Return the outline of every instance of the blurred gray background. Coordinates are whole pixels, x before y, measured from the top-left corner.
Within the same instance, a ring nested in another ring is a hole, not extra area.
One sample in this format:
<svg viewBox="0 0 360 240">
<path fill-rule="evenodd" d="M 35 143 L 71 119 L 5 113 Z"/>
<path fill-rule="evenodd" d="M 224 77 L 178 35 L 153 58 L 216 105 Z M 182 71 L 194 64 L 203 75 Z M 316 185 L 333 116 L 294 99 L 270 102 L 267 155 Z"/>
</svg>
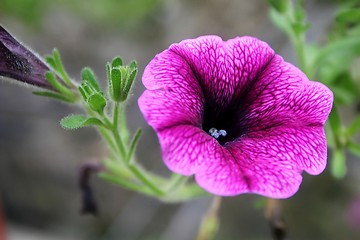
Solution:
<svg viewBox="0 0 360 240">
<path fill-rule="evenodd" d="M 77 187 L 77 173 L 79 165 L 87 161 L 102 159 L 106 154 L 103 144 L 94 129 L 88 128 L 75 131 L 64 131 L 59 124 L 59 120 L 70 113 L 79 112 L 77 108 L 32 95 L 31 90 L 6 82 L 0 82 L 0 201 L 5 214 L 8 240 L 75 239 L 83 240 L 137 239 L 148 240 L 155 239 L 188 240 L 195 236 L 199 222 L 212 200 L 206 197 L 183 204 L 165 204 L 106 183 L 95 177 L 91 180 L 100 209 L 99 217 L 79 215 L 80 193 Z M 138 158 L 146 167 L 155 171 L 164 171 L 156 136 L 151 128 L 144 121 L 137 106 L 137 98 L 144 89 L 141 83 L 142 72 L 147 63 L 159 52 L 168 47 L 171 43 L 202 35 L 215 34 L 227 39 L 243 35 L 253 35 L 267 42 L 288 61 L 296 63 L 291 47 L 285 36 L 269 22 L 267 1 L 258 0 L 119 0 L 55 1 L 37 0 L 0 0 L 0 23 L 21 41 L 41 55 L 49 54 L 55 46 L 60 50 L 66 68 L 73 78 L 79 79 L 82 67 L 91 66 L 105 86 L 105 63 L 120 54 L 128 63 L 133 59 L 138 60 L 140 71 L 128 109 L 128 117 L 131 130 L 141 126 L 144 131 L 137 153 Z M 353 204 L 360 199 L 360 161 L 350 156 L 348 163 L 349 173 L 342 181 L 331 178 L 328 168 L 321 176 L 314 177 L 304 174 L 304 180 L 298 193 L 290 199 L 283 201 L 285 218 L 288 226 L 289 239 L 360 239 L 360 226 L 350 220 L 355 208 Z M 271 239 L 270 230 L 261 210 L 253 206 L 260 198 L 254 195 L 241 195 L 236 197 L 224 198 L 220 213 L 221 225 L 218 239 Z M 324 34 L 329 28 L 336 4 L 331 1 L 306 1 L 307 14 L 313 25 L 308 36 L 311 41 L 324 42 Z"/>
</svg>

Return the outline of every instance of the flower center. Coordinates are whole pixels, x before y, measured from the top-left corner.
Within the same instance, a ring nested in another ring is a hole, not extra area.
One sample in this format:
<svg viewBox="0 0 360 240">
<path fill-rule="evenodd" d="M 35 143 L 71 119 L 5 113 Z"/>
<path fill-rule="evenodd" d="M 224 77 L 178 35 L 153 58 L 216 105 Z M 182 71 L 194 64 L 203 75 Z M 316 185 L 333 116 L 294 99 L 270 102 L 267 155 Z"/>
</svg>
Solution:
<svg viewBox="0 0 360 240">
<path fill-rule="evenodd" d="M 224 137 L 228 134 L 227 133 L 225 130 L 221 129 L 222 130 L 218 130 L 215 128 L 210 128 L 209 130 L 209 134 L 216 139 L 217 139 L 221 136 Z"/>
</svg>

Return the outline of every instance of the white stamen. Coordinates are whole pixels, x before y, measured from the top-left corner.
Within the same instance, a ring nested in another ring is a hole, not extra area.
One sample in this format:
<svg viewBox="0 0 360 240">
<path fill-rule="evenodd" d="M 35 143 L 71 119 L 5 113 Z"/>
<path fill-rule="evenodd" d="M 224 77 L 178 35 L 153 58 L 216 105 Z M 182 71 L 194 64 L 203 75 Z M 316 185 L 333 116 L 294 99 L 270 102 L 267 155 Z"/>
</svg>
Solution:
<svg viewBox="0 0 360 240">
<path fill-rule="evenodd" d="M 217 130 L 216 128 L 213 128 L 209 129 L 209 134 L 216 139 L 217 139 L 221 136 L 225 137 L 227 134 L 227 132 L 226 131 L 221 129 L 222 130 Z"/>
</svg>

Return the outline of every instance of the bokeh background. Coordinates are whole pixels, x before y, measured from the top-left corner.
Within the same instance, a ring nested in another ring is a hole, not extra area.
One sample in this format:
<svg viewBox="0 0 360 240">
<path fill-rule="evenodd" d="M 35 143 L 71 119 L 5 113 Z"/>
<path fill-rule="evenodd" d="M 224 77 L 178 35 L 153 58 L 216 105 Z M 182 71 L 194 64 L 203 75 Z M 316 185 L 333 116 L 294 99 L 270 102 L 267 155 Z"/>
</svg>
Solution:
<svg viewBox="0 0 360 240">
<path fill-rule="evenodd" d="M 98 217 L 80 215 L 80 193 L 77 187 L 78 168 L 84 162 L 102 159 L 106 154 L 103 144 L 94 129 L 89 128 L 76 131 L 64 131 L 59 124 L 59 120 L 70 113 L 79 112 L 77 108 L 32 95 L 31 90 L 1 81 L 0 86 L 0 202 L 6 223 L 7 240 L 81 240 L 142 239 L 186 240 L 195 237 L 201 217 L 209 206 L 211 198 L 204 198 L 181 204 L 165 204 L 104 182 L 94 176 L 91 180 L 99 206 L 100 213 Z M 0 0 L 0 23 L 21 41 L 41 55 L 49 54 L 55 46 L 61 51 L 65 66 L 72 77 L 79 80 L 81 68 L 90 65 L 105 85 L 105 63 L 120 54 L 128 63 L 133 59 L 138 60 L 140 71 L 128 109 L 128 117 L 131 130 L 141 126 L 144 131 L 137 153 L 138 158 L 146 167 L 155 171 L 166 171 L 162 163 L 157 139 L 153 131 L 144 121 L 137 106 L 137 98 L 144 89 L 141 83 L 141 75 L 145 66 L 154 56 L 172 43 L 202 35 L 215 34 L 225 39 L 243 35 L 253 35 L 267 42 L 288 61 L 296 63 L 291 46 L 285 35 L 273 26 L 269 19 L 267 2 L 262 0 L 78 0 Z M 283 201 L 285 219 L 288 227 L 288 239 L 360 239 L 360 159 L 348 155 L 348 173 L 344 179 L 336 180 L 330 175 L 328 167 L 320 176 L 314 177 L 304 174 L 304 180 L 299 191 L 294 197 Z M 218 239 L 271 239 L 270 229 L 263 215 L 263 211 L 255 206 L 261 197 L 251 195 L 224 198 L 220 213 L 221 225 Z M 308 19 L 313 24 L 308 36 L 310 41 L 322 42 L 329 28 L 337 5 L 336 1 L 308 0 L 306 4 Z M 351 115 L 351 111 L 343 113 Z"/>
</svg>

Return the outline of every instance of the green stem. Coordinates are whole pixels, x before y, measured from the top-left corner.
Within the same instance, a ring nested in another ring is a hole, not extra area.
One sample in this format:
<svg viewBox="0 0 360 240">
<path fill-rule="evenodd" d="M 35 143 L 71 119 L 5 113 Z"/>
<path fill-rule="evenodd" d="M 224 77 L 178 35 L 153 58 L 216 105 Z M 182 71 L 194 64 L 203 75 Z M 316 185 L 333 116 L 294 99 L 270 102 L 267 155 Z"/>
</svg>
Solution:
<svg viewBox="0 0 360 240">
<path fill-rule="evenodd" d="M 109 145 L 111 150 L 115 153 L 117 152 L 117 148 L 115 143 L 113 139 L 109 133 L 108 133 L 107 129 L 100 127 L 98 127 L 98 131 L 99 131 L 101 135 L 104 139 Z"/>
<path fill-rule="evenodd" d="M 146 176 L 143 170 L 142 170 L 138 167 L 135 165 L 130 165 L 128 166 L 132 173 L 145 185 L 154 192 L 157 196 L 161 196 L 164 195 L 164 192 L 159 188 L 148 178 Z"/>
<path fill-rule="evenodd" d="M 122 161 L 125 161 L 126 159 L 126 152 L 125 147 L 121 139 L 118 131 L 114 129 L 113 128 L 112 133 L 116 143 L 116 145 L 121 156 Z"/>
<path fill-rule="evenodd" d="M 123 179 L 118 177 L 119 176 L 115 176 L 108 174 L 104 173 L 100 173 L 99 176 L 104 179 L 113 183 L 121 186 L 127 189 L 130 189 L 134 191 L 143 193 L 147 195 L 154 196 L 153 192 L 149 191 L 149 189 L 141 185 L 133 183 L 134 182 L 128 181 Z"/>
<path fill-rule="evenodd" d="M 177 174 L 173 174 L 172 177 L 171 181 L 169 185 L 166 190 L 166 193 L 168 193 L 172 192 L 183 185 L 188 179 L 188 177 L 186 176 L 181 175 Z"/>
<path fill-rule="evenodd" d="M 119 115 L 119 103 L 117 102 L 115 102 L 113 112 L 113 127 L 116 131 L 118 129 Z"/>
<path fill-rule="evenodd" d="M 298 61 L 299 67 L 305 74 L 308 74 L 307 66 L 306 62 L 305 53 L 305 39 L 304 34 L 299 35 L 301 36 L 297 36 L 293 43 L 296 50 L 297 57 Z"/>
</svg>

